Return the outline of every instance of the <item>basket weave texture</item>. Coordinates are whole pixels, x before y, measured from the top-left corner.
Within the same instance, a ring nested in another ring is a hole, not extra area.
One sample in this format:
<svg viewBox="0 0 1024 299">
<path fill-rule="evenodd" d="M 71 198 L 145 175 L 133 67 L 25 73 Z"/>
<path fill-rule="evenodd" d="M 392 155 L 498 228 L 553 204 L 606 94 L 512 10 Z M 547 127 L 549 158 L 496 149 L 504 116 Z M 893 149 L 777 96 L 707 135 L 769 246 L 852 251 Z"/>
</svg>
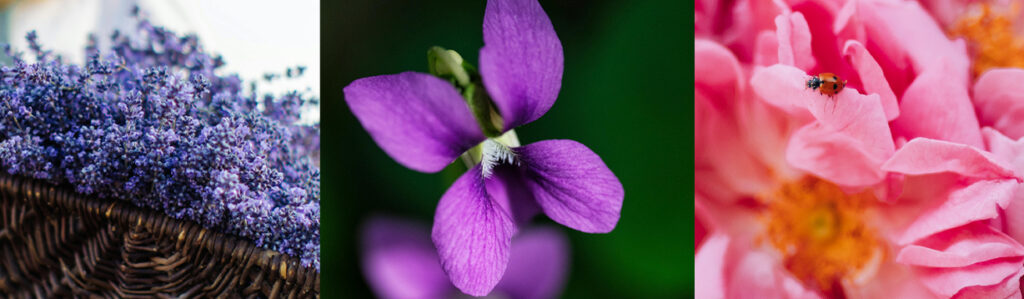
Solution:
<svg viewBox="0 0 1024 299">
<path fill-rule="evenodd" d="M 83 196 L 67 189 L 39 181 L 4 175 L 0 175 L 0 297 L 64 298 L 69 297 L 132 298 L 203 298 L 212 297 L 235 298 L 319 298 L 319 273 L 314 267 L 303 267 L 297 259 L 278 252 L 257 247 L 247 240 L 206 229 L 196 223 L 175 219 L 156 211 L 137 207 L 127 202 Z"/>
</svg>

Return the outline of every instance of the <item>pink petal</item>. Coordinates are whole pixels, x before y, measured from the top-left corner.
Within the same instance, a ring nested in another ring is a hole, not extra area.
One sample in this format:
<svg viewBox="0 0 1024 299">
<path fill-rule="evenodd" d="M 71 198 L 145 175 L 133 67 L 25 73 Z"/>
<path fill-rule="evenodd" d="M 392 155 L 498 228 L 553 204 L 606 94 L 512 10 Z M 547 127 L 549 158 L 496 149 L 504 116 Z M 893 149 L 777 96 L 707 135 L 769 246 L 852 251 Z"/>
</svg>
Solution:
<svg viewBox="0 0 1024 299">
<path fill-rule="evenodd" d="M 729 298 L 820 298 L 818 294 L 808 289 L 780 265 L 776 256 L 764 252 L 754 251 L 748 251 L 744 254 L 740 253 L 734 269 L 730 269 L 731 274 L 728 278 L 726 290 Z"/>
<path fill-rule="evenodd" d="M 804 13 L 805 15 L 809 14 L 808 11 L 815 11 L 814 15 L 822 20 L 816 20 L 813 22 L 809 22 L 812 26 L 817 25 L 820 23 L 826 23 L 831 24 L 841 7 L 840 2 L 829 0 L 784 0 L 791 7 L 793 11 L 798 11 Z"/>
<path fill-rule="evenodd" d="M 751 85 L 758 96 L 766 102 L 791 114 L 805 113 L 814 101 L 827 101 L 828 99 L 811 90 L 806 87 L 806 81 L 811 77 L 801 70 L 794 67 L 782 64 L 778 64 L 767 67 L 755 69 L 750 81 Z"/>
<path fill-rule="evenodd" d="M 731 7 L 723 9 L 728 21 L 724 22 L 725 28 L 722 28 L 722 33 L 719 40 L 735 53 L 741 62 L 748 63 L 752 60 L 752 54 L 757 35 L 766 30 L 775 31 L 774 19 L 780 12 L 778 7 L 768 1 L 758 0 L 738 0 L 733 3 Z"/>
<path fill-rule="evenodd" d="M 1020 113 L 1024 108 L 1024 83 L 1024 70 L 1015 68 L 1007 69 L 993 69 L 986 72 L 977 79 L 973 89 L 973 101 L 978 110 L 979 120 L 982 126 L 992 126 L 1013 139 L 1024 137 L 1024 113 Z"/>
<path fill-rule="evenodd" d="M 867 0 L 861 1 L 849 1 L 857 3 L 856 16 L 864 26 L 867 36 L 865 44 L 884 71 L 889 84 L 896 95 L 903 95 L 911 81 L 920 73 L 941 64 L 946 64 L 947 72 L 959 72 L 951 75 L 959 82 L 967 82 L 968 75 L 967 70 L 969 63 L 964 43 L 951 41 L 928 13 L 915 1 Z"/>
<path fill-rule="evenodd" d="M 838 40 L 847 40 L 847 44 L 851 41 L 857 41 L 863 43 L 866 39 L 866 34 L 864 26 L 857 13 L 858 1 L 847 1 L 837 13 L 835 21 L 833 25 L 833 32 L 835 32 Z"/>
<path fill-rule="evenodd" d="M 921 5 L 945 28 L 948 28 L 954 25 L 957 20 L 963 17 L 970 7 L 969 5 L 979 2 L 979 0 L 920 0 Z M 1006 1 L 995 0 L 993 1 L 985 1 L 991 4 L 993 4 Z"/>
<path fill-rule="evenodd" d="M 695 249 L 698 249 L 706 238 L 708 234 L 708 228 L 700 220 L 700 219 L 695 217 L 695 234 L 694 232 L 695 239 L 694 241 L 695 245 Z"/>
<path fill-rule="evenodd" d="M 700 247 L 696 253 L 694 263 L 694 273 L 701 273 L 694 277 L 694 292 L 695 298 L 725 298 L 725 266 L 727 262 L 725 258 L 730 243 L 730 239 L 726 234 L 716 233 L 708 237 L 706 242 Z"/>
<path fill-rule="evenodd" d="M 766 102 L 794 113 L 804 109 L 814 115 L 818 123 L 806 126 L 795 133 L 787 150 L 787 159 L 794 167 L 814 173 L 849 186 L 863 186 L 879 182 L 885 175 L 877 169 L 894 151 L 895 146 L 890 133 L 887 120 L 878 95 L 860 95 L 854 90 L 844 90 L 833 99 L 807 89 L 804 83 L 809 77 L 798 69 L 783 65 L 776 65 L 756 70 L 751 81 L 755 91 Z"/>
<path fill-rule="evenodd" d="M 893 122 L 894 131 L 898 132 L 909 139 L 921 137 L 944 140 L 982 148 L 979 124 L 968 94 L 966 80 L 961 80 L 959 72 L 967 70 L 938 67 L 934 67 L 920 73 L 903 94 L 900 104 L 900 117 Z"/>
<path fill-rule="evenodd" d="M 761 232 L 763 223 L 760 222 L 759 218 L 760 211 L 741 204 L 716 200 L 711 200 L 698 193 L 695 196 L 695 218 L 700 219 L 708 228 L 709 234 L 724 233 L 736 236 L 742 236 L 753 235 Z"/>
<path fill-rule="evenodd" d="M 785 150 L 793 132 L 813 120 L 811 114 L 805 111 L 796 115 L 790 115 L 757 98 L 753 91 L 748 89 L 747 96 L 742 98 L 744 104 L 738 107 L 736 120 L 743 147 L 761 164 L 772 172 L 768 182 L 773 184 L 775 180 L 796 179 L 803 174 L 792 167 L 785 161 Z M 725 152 L 724 148 L 719 147 L 714 150 Z M 739 160 L 731 160 L 735 163 L 744 163 Z M 761 190 L 753 190 L 758 193 Z M 754 173 L 746 176 L 758 174 Z"/>
<path fill-rule="evenodd" d="M 440 200 L 435 214 L 432 235 L 442 266 L 453 284 L 463 292 L 475 296 L 487 295 L 501 279 L 509 260 L 509 250 L 512 236 L 516 229 L 510 216 L 487 194 L 479 165 L 468 171 L 456 180 Z"/>
<path fill-rule="evenodd" d="M 793 10 L 803 15 L 809 25 L 809 30 L 811 34 L 812 52 L 817 63 L 816 67 L 806 70 L 813 74 L 827 72 L 834 73 L 848 80 L 850 85 L 856 87 L 860 87 L 860 80 L 856 73 L 840 54 L 842 44 L 833 30 L 835 20 L 839 7 L 836 1 L 824 0 L 791 1 Z"/>
<path fill-rule="evenodd" d="M 768 169 L 742 147 L 733 147 L 725 146 L 728 142 L 716 142 L 706 151 L 712 151 L 716 148 L 721 148 L 720 152 L 695 159 L 695 191 L 711 199 L 726 202 L 732 202 L 744 195 L 752 194 L 769 186 L 772 178 L 769 176 Z M 727 159 L 727 153 L 735 153 L 734 159 Z M 737 141 L 731 144 L 739 144 Z"/>
<path fill-rule="evenodd" d="M 801 13 L 794 13 L 788 15 L 784 14 L 776 17 L 775 22 L 777 28 L 778 48 L 778 61 L 782 64 L 794 66 L 802 70 L 809 71 L 816 65 L 811 47 L 811 34 L 807 22 Z"/>
<path fill-rule="evenodd" d="M 1020 268 L 1016 273 L 1006 277 L 1004 280 L 994 285 L 988 286 L 977 286 L 967 287 L 961 290 L 954 298 L 999 298 L 1018 299 L 1022 297 L 1020 286 L 1020 279 L 1023 274 L 1024 276 L 1024 268 Z"/>
<path fill-rule="evenodd" d="M 706 95 L 713 107 L 724 112 L 731 112 L 736 104 L 737 97 L 743 94 L 746 87 L 745 80 L 739 63 L 733 53 L 724 47 L 714 42 L 697 38 L 694 42 L 694 73 L 702 75 L 695 76 L 694 87 Z"/>
<path fill-rule="evenodd" d="M 913 298 L 917 299 L 932 298 L 942 298 L 935 295 L 925 287 L 915 273 L 907 266 L 886 259 L 881 264 L 873 276 L 867 281 L 862 284 L 851 284 L 845 289 L 847 298 Z"/>
<path fill-rule="evenodd" d="M 882 170 L 909 175 L 919 175 L 949 172 L 956 173 L 967 177 L 983 179 L 994 179 L 1017 178 L 1013 170 L 1005 166 L 990 154 L 971 146 L 939 140 L 920 138 L 916 138 L 906 144 L 893 154 L 891 158 L 882 165 Z"/>
<path fill-rule="evenodd" d="M 729 4 L 725 1 L 711 0 L 699 0 L 695 2 L 695 34 L 699 36 L 709 36 L 714 32 L 716 23 L 719 22 L 720 15 L 725 15 L 721 13 L 724 9 L 726 4 Z"/>
<path fill-rule="evenodd" d="M 697 144 L 695 156 L 696 161 L 709 161 L 713 165 L 719 164 L 714 153 L 715 148 L 727 147 L 739 150 L 743 149 L 738 138 L 720 138 L 723 134 L 730 135 L 738 135 L 739 131 L 736 127 L 736 106 L 743 103 L 740 98 L 746 85 L 742 79 L 739 63 L 730 51 L 717 43 L 705 40 L 697 39 L 695 43 L 695 73 L 706 73 L 710 75 L 695 77 L 694 85 L 695 99 L 695 112 L 694 119 Z M 723 65 L 729 65 L 731 71 L 723 72 L 717 70 Z"/>
<path fill-rule="evenodd" d="M 811 111 L 823 126 L 854 139 L 861 143 L 863 150 L 877 159 L 886 159 L 894 153 L 895 147 L 885 114 L 878 96 L 874 94 L 865 96 L 853 91 L 842 92 L 831 105 L 824 105 L 811 107 Z M 832 111 L 828 111 L 828 106 L 832 106 Z"/>
<path fill-rule="evenodd" d="M 925 71 L 942 63 L 949 63 L 952 67 L 948 70 L 962 72 L 955 75 L 959 82 L 966 82 L 967 76 L 968 57 L 963 43 L 950 40 L 943 30 L 919 3 L 915 1 L 864 0 L 857 3 L 861 6 L 856 9 L 867 30 L 869 40 L 873 40 L 881 52 L 875 55 L 876 59 L 880 56 L 886 56 L 896 58 L 905 55 L 913 63 L 913 69 L 920 71 Z"/>
<path fill-rule="evenodd" d="M 934 175 L 910 176 L 889 172 L 902 176 L 902 194 L 897 198 L 887 200 L 890 204 L 884 208 L 879 210 L 881 217 L 885 219 L 886 227 L 880 231 L 884 238 L 895 244 L 909 227 L 915 222 L 922 213 L 936 208 L 944 202 L 950 193 L 949 186 L 960 186 L 963 178 L 955 174 L 946 173 Z M 943 188 L 939 188 L 935 186 L 948 186 Z"/>
<path fill-rule="evenodd" d="M 880 157 L 876 158 L 864 150 L 862 145 L 859 141 L 848 136 L 825 128 L 820 123 L 812 123 L 794 133 L 786 153 L 787 160 L 795 167 L 806 171 L 842 186 L 867 186 L 880 182 L 886 175 L 879 167 L 884 160 Z"/>
<path fill-rule="evenodd" d="M 1024 138 L 1015 141 L 1003 135 L 999 132 L 993 129 L 986 127 L 982 131 L 988 150 L 998 159 L 1010 165 L 1019 172 L 1024 169 Z M 1024 185 L 1019 185 L 1017 189 L 1014 193 L 1014 198 L 1006 209 L 1002 219 L 1002 230 L 1016 240 L 1024 241 L 1024 207 Z"/>
<path fill-rule="evenodd" d="M 781 266 L 774 255 L 754 250 L 750 247 L 749 240 L 741 237 L 733 237 L 720 233 L 713 233 L 696 253 L 694 271 L 699 274 L 695 276 L 695 298 L 821 298 L 818 294 L 804 286 Z"/>
<path fill-rule="evenodd" d="M 872 191 L 873 191 L 877 199 L 883 202 L 890 203 L 894 203 L 896 199 L 900 198 L 900 197 L 904 191 L 905 176 L 901 174 L 889 172 L 882 184 L 875 186 Z"/>
<path fill-rule="evenodd" d="M 775 179 L 786 179 L 794 175 L 795 170 L 786 163 L 784 152 L 788 138 L 797 123 L 806 122 L 796 120 L 758 100 L 748 95 L 734 99 L 734 111 L 722 111 L 714 108 L 701 89 L 697 89 L 694 115 L 695 129 L 695 180 L 697 191 L 713 199 L 731 202 L 744 194 L 753 194 L 770 187 Z"/>
<path fill-rule="evenodd" d="M 767 66 L 779 63 L 778 59 L 779 55 L 779 45 L 776 33 L 769 31 L 764 31 L 757 35 L 757 39 L 755 43 L 755 47 L 753 61 L 754 66 Z"/>
<path fill-rule="evenodd" d="M 735 188 L 729 188 L 731 179 L 738 177 L 730 174 L 758 174 L 747 170 L 750 165 L 759 165 L 755 163 L 730 163 L 737 160 L 752 161 L 752 156 L 746 153 L 739 136 L 739 132 L 733 120 L 728 118 L 720 111 L 713 108 L 706 96 L 697 89 L 695 103 L 695 149 L 694 156 L 696 192 L 717 200 L 729 201 L 737 197 Z M 720 149 L 730 149 L 730 155 L 723 154 Z M 736 171 L 730 171 L 731 167 Z M 768 180 L 764 177 L 763 182 Z"/>
<path fill-rule="evenodd" d="M 933 235 L 901 249 L 896 259 L 898 263 L 917 266 L 943 268 L 963 267 L 986 261 L 1009 257 L 1019 257 L 1024 256 L 1024 247 L 1008 236 L 981 222 L 975 222 L 959 228 L 950 230 Z"/>
<path fill-rule="evenodd" d="M 1018 140 L 1014 140 L 1002 134 L 1001 132 L 989 127 L 982 128 L 982 133 L 988 152 L 992 154 L 993 158 L 1017 171 L 1018 175 L 1024 168 L 1024 138 L 1018 138 Z"/>
<path fill-rule="evenodd" d="M 1002 221 L 1001 228 L 1005 233 L 1014 239 L 1019 241 L 1024 242 L 1024 185 L 1020 185 L 1014 192 L 1014 197 L 1006 208 L 1001 218 Z"/>
<path fill-rule="evenodd" d="M 968 288 L 982 286 L 997 286 L 1001 284 L 1012 284 L 1014 279 L 1007 278 L 1019 277 L 1022 269 L 1021 265 L 1024 258 L 1013 258 L 989 261 L 965 267 L 953 268 L 922 268 L 918 271 L 920 279 L 930 290 L 938 295 L 946 297 L 952 297 L 962 291 L 970 292 Z"/>
<path fill-rule="evenodd" d="M 954 190 L 949 194 L 947 199 L 938 206 L 924 212 L 908 227 L 899 240 L 898 244 L 907 244 L 915 242 L 933 234 L 981 220 L 993 219 L 999 216 L 999 209 L 1005 209 L 1012 197 L 1017 185 L 1017 180 L 983 180 Z"/>
<path fill-rule="evenodd" d="M 880 96 L 883 109 L 886 115 L 886 119 L 890 121 L 899 116 L 899 109 L 897 99 L 889 85 L 885 77 L 882 69 L 861 43 L 856 41 L 847 41 L 843 51 L 845 56 L 848 58 L 858 73 L 866 93 L 875 93 Z"/>
<path fill-rule="evenodd" d="M 775 65 L 756 70 L 751 80 L 751 84 L 760 98 L 773 105 L 792 113 L 798 113 L 804 108 L 826 127 L 851 137 L 863 143 L 864 150 L 876 158 L 883 159 L 892 154 L 895 148 L 882 105 L 877 95 L 861 95 L 851 88 L 846 88 L 832 99 L 807 88 L 805 83 L 810 77 L 798 69 L 783 65 Z"/>
<path fill-rule="evenodd" d="M 1006 111 L 1004 116 L 994 123 L 993 122 L 992 127 L 999 128 L 1007 134 L 1013 136 L 1024 135 L 1024 117 L 1024 106 L 1015 106 Z"/>
<path fill-rule="evenodd" d="M 700 140 L 709 140 L 714 136 L 713 132 L 718 131 L 719 126 L 713 123 L 732 123 L 732 120 L 727 118 L 727 115 L 714 107 L 710 96 L 700 90 L 694 90 L 694 137 L 697 144 L 695 152 L 695 159 L 700 160 L 707 155 L 708 152 L 704 150 L 707 146 L 701 146 Z"/>
</svg>

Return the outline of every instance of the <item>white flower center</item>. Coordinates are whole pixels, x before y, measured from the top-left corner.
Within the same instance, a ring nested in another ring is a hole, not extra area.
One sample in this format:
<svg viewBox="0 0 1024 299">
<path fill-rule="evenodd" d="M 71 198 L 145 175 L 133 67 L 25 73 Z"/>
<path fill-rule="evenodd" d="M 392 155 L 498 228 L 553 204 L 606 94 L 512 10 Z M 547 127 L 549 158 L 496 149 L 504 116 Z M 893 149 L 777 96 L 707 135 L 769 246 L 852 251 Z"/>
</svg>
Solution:
<svg viewBox="0 0 1024 299">
<path fill-rule="evenodd" d="M 466 166 L 471 169 L 479 163 L 481 166 L 481 173 L 484 178 L 489 178 L 492 174 L 495 167 L 502 164 L 519 166 L 514 148 L 519 147 L 520 143 L 514 130 L 510 130 L 496 138 L 489 138 L 465 152 L 461 157 Z"/>
<path fill-rule="evenodd" d="M 491 176 L 494 167 L 501 164 L 517 165 L 516 155 L 509 146 L 507 146 L 498 141 L 489 138 L 483 142 L 482 147 L 481 167 L 483 177 L 487 178 Z"/>
</svg>

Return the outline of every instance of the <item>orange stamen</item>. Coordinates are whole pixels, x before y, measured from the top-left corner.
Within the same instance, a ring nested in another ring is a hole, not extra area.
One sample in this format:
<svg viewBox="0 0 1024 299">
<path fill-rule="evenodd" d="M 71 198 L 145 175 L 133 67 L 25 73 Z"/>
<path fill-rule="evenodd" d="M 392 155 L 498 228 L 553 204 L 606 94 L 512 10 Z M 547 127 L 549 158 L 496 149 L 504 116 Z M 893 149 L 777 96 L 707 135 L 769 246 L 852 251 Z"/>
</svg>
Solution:
<svg viewBox="0 0 1024 299">
<path fill-rule="evenodd" d="M 981 15 L 967 15 L 955 23 L 950 31 L 951 37 L 962 37 L 966 39 L 971 53 L 974 57 L 972 70 L 976 77 L 991 68 L 1006 67 L 1013 67 L 1024 68 L 1024 40 L 1013 31 L 1014 23 L 1019 14 L 1019 3 L 1014 1 L 1007 11 L 997 13 L 993 11 L 988 3 L 981 3 Z"/>
<path fill-rule="evenodd" d="M 875 259 L 882 253 L 880 241 L 867 223 L 865 213 L 876 200 L 869 192 L 849 196 L 833 183 L 811 177 L 783 184 L 766 198 L 767 208 L 762 218 L 766 228 L 763 236 L 783 255 L 785 267 L 796 277 L 826 293 L 834 291 L 832 287 L 845 280 L 851 281 Z"/>
</svg>

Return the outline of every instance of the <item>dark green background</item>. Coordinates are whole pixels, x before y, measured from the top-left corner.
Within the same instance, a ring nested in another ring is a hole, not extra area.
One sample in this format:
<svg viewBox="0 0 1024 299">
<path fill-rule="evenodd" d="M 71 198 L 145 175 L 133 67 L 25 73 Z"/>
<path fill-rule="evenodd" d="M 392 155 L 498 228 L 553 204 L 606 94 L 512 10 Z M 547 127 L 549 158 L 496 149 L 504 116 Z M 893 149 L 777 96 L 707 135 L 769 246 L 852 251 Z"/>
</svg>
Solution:
<svg viewBox="0 0 1024 299">
<path fill-rule="evenodd" d="M 515 130 L 524 144 L 547 139 L 572 139 L 584 143 L 601 157 L 623 183 L 626 195 L 619 224 L 611 234 L 586 234 L 559 226 L 571 238 L 572 264 L 563 298 L 675 298 L 691 296 L 693 276 L 691 148 L 692 115 L 689 85 L 691 53 L 687 19 L 692 23 L 692 11 L 681 1 L 541 1 L 561 40 L 565 53 L 565 68 L 560 95 L 552 109 L 539 120 Z M 437 202 L 459 171 L 452 169 L 439 174 L 423 174 L 405 168 L 393 161 L 373 142 L 345 105 L 341 89 L 357 78 L 412 70 L 426 72 L 426 50 L 434 44 L 458 51 L 468 61 L 475 64 L 482 42 L 481 27 L 485 1 L 326 1 L 322 3 L 322 179 L 322 289 L 325 297 L 371 297 L 370 291 L 361 274 L 358 241 L 360 224 L 370 215 L 387 214 L 418 220 L 429 226 Z M 541 216 L 537 222 L 554 224 Z"/>
</svg>

